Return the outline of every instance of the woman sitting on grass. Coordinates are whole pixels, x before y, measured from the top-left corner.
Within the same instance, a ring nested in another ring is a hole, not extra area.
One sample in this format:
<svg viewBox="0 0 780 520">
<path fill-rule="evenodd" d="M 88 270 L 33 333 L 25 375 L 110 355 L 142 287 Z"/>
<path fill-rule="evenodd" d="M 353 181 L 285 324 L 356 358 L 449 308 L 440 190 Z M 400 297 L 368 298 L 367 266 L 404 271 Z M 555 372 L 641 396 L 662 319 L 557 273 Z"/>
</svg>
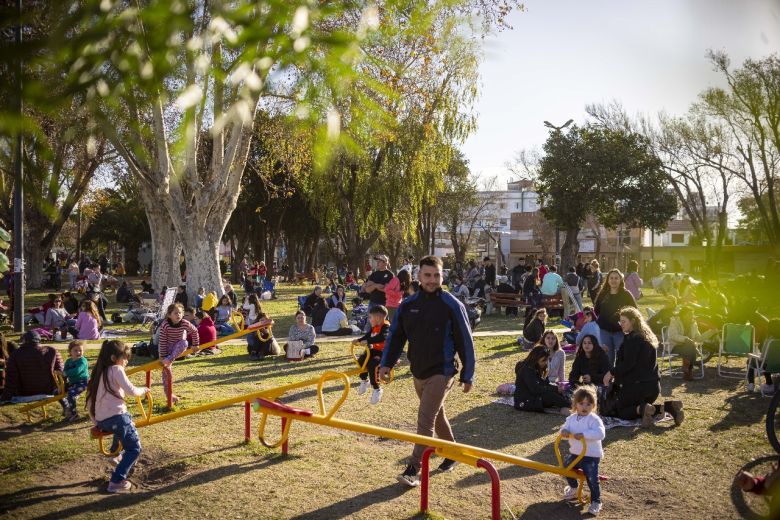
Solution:
<svg viewBox="0 0 780 520">
<path fill-rule="evenodd" d="M 248 351 L 251 360 L 262 360 L 267 356 L 272 356 L 279 355 L 281 351 L 277 342 L 272 333 L 272 327 L 274 323 L 266 313 L 261 313 L 258 318 L 260 326 L 256 332 L 248 334 Z"/>
<path fill-rule="evenodd" d="M 610 371 L 609 359 L 607 354 L 600 345 L 596 336 L 589 334 L 582 338 L 580 345 L 576 351 L 575 358 L 569 376 L 569 383 L 573 388 L 584 384 L 591 384 L 598 387 L 602 387 L 605 374 Z"/>
<path fill-rule="evenodd" d="M 526 348 L 531 349 L 540 342 L 544 333 L 547 319 L 547 313 L 545 308 L 540 308 L 532 311 L 529 315 L 530 319 L 527 319 L 523 329 L 522 337 L 519 337 L 517 342 Z"/>
<path fill-rule="evenodd" d="M 295 313 L 296 324 L 292 325 L 288 334 L 288 341 L 303 341 L 303 348 L 301 352 L 302 357 L 309 357 L 314 355 L 319 351 L 319 347 L 314 343 L 316 339 L 316 333 L 313 326 L 306 323 L 306 315 L 301 309 Z M 289 343 L 284 345 L 284 351 L 287 352 Z"/>
<path fill-rule="evenodd" d="M 676 425 L 680 425 L 684 418 L 682 401 L 666 401 L 663 406 L 653 404 L 661 391 L 659 374 L 656 355 L 658 340 L 650 329 L 637 309 L 629 306 L 619 310 L 619 322 L 625 336 L 618 351 L 615 367 L 605 374 L 603 381 L 604 387 L 613 384 L 614 402 L 603 411 L 602 415 L 617 417 L 625 420 L 642 419 L 641 426 L 646 429 L 654 424 L 654 416 L 667 412 L 673 417 Z"/>
<path fill-rule="evenodd" d="M 552 384 L 546 379 L 549 355 L 549 351 L 542 346 L 535 346 L 524 360 L 518 362 L 515 368 L 516 377 L 514 399 L 514 408 L 521 411 L 544 412 L 546 408 L 558 408 L 564 416 L 569 414 L 571 403 L 558 385 Z"/>
<path fill-rule="evenodd" d="M 565 353 L 561 348 L 559 340 L 556 334 L 553 330 L 547 330 L 544 334 L 539 344 L 549 351 L 548 371 L 548 380 L 551 382 L 565 381 Z"/>
<path fill-rule="evenodd" d="M 102 327 L 102 321 L 95 305 L 91 300 L 86 300 L 81 303 L 78 317 L 74 326 L 68 330 L 76 339 L 83 340 L 96 340 L 100 338 L 100 330 Z"/>
</svg>

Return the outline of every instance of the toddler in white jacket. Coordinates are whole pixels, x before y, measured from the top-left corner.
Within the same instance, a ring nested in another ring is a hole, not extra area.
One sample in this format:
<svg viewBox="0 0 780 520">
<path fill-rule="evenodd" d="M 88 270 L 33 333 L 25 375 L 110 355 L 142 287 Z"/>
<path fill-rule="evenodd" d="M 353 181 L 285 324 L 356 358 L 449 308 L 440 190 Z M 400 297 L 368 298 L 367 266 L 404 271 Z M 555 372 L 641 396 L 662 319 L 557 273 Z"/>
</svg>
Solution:
<svg viewBox="0 0 780 520">
<path fill-rule="evenodd" d="M 563 438 L 568 439 L 570 446 L 570 454 L 565 458 L 564 466 L 569 466 L 583 451 L 583 438 L 586 442 L 585 455 L 574 468 L 583 470 L 591 495 L 591 503 L 588 512 L 596 516 L 601 509 L 599 478 L 599 464 L 603 454 L 602 441 L 605 437 L 605 427 L 600 417 L 594 413 L 597 405 L 596 389 L 590 385 L 578 387 L 572 398 L 572 413 L 566 420 L 560 432 Z M 576 497 L 578 481 L 567 477 L 568 484 L 564 490 L 564 498 L 570 500 Z"/>
</svg>

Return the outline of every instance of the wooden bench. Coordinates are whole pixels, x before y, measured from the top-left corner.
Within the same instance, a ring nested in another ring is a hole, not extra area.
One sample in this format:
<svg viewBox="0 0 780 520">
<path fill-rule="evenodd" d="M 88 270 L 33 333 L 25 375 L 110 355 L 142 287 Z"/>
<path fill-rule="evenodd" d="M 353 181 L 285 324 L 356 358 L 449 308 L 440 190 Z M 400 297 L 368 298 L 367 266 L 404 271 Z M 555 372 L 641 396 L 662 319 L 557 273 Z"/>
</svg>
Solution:
<svg viewBox="0 0 780 520">
<path fill-rule="evenodd" d="M 564 313 L 564 304 L 562 296 L 560 294 L 551 296 L 545 295 L 542 298 L 542 306 L 548 311 L 548 315 L 552 311 L 560 311 L 562 318 Z"/>
<path fill-rule="evenodd" d="M 495 308 L 506 307 L 524 308 L 528 305 L 522 294 L 514 293 L 510 293 L 490 292 L 489 297 L 491 305 Z"/>
</svg>

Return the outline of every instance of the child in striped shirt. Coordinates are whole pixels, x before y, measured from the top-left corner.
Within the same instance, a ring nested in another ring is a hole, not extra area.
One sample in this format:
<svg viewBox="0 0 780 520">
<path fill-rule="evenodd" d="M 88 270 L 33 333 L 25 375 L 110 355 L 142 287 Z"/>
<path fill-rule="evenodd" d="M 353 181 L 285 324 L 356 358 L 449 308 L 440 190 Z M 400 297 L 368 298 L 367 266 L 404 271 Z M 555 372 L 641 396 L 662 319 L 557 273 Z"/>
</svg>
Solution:
<svg viewBox="0 0 780 520">
<path fill-rule="evenodd" d="M 193 324 L 183 318 L 184 309 L 181 303 L 174 303 L 169 306 L 166 312 L 166 318 L 160 328 L 159 339 L 159 355 L 163 368 L 162 373 L 164 390 L 169 402 L 175 404 L 179 401 L 179 397 L 172 394 L 172 362 L 182 354 L 189 346 L 187 340 L 188 333 L 191 337 L 193 354 L 198 351 L 200 340 L 198 330 Z"/>
</svg>

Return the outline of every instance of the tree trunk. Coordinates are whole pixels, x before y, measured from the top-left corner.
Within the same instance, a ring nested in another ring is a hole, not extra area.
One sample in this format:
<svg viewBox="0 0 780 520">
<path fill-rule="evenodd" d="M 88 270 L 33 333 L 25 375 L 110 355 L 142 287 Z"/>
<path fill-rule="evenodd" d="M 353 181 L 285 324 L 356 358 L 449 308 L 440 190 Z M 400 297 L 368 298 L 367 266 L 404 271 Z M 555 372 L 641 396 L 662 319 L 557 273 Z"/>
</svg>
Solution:
<svg viewBox="0 0 780 520">
<path fill-rule="evenodd" d="M 222 274 L 219 267 L 219 251 L 220 239 L 208 234 L 204 230 L 193 227 L 181 235 L 187 263 L 187 292 L 190 299 L 194 300 L 199 287 L 205 287 L 206 293 L 215 292 L 219 298 L 224 292 L 222 281 Z"/>
<path fill-rule="evenodd" d="M 580 230 L 579 226 L 574 228 L 570 228 L 566 230 L 566 236 L 563 244 L 561 248 L 561 267 L 560 272 L 564 273 L 572 266 L 576 266 L 576 258 L 579 251 L 579 246 L 578 235 Z"/>
<path fill-rule="evenodd" d="M 182 284 L 179 268 L 179 259 L 181 248 L 181 243 L 175 232 L 170 218 L 166 210 L 158 204 L 144 202 L 152 239 L 152 258 L 151 283 L 155 290 L 160 290 L 163 286 L 172 287 Z"/>
<path fill-rule="evenodd" d="M 32 237 L 41 236 L 40 230 L 30 226 L 27 230 L 27 239 L 24 244 L 25 254 L 25 271 L 26 287 L 33 289 L 39 289 L 42 287 L 44 278 L 43 263 L 45 258 L 47 258 L 49 251 L 39 247 L 39 243 L 35 240 L 31 240 Z"/>
</svg>

